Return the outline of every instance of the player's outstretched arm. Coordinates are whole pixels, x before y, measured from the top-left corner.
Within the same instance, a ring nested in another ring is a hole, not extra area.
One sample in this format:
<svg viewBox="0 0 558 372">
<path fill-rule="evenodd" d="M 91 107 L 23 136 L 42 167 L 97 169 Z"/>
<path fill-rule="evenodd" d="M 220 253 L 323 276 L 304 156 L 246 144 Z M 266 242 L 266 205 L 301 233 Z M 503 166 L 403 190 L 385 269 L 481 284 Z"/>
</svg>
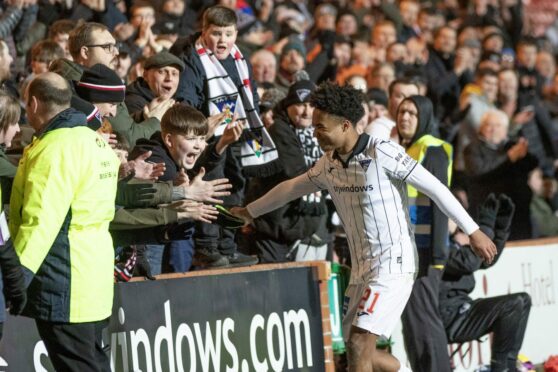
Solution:
<svg viewBox="0 0 558 372">
<path fill-rule="evenodd" d="M 248 225 L 252 223 L 253 219 L 246 207 L 233 207 L 230 209 L 230 213 L 235 216 L 241 219 L 245 222 L 245 225 Z"/>
<path fill-rule="evenodd" d="M 471 242 L 471 247 L 475 253 L 488 263 L 492 261 L 497 251 L 494 244 L 479 228 L 463 207 L 446 186 L 419 164 L 413 170 L 406 180 L 417 189 L 432 199 L 436 204 L 447 216 L 458 224 L 462 231 L 469 235 Z"/>
<path fill-rule="evenodd" d="M 308 194 L 316 192 L 320 190 L 309 178 L 308 173 L 304 173 L 292 179 L 282 182 L 264 195 L 246 206 L 247 211 L 251 218 L 256 218 L 262 215 L 270 212 L 280 207 L 293 200 Z"/>
</svg>

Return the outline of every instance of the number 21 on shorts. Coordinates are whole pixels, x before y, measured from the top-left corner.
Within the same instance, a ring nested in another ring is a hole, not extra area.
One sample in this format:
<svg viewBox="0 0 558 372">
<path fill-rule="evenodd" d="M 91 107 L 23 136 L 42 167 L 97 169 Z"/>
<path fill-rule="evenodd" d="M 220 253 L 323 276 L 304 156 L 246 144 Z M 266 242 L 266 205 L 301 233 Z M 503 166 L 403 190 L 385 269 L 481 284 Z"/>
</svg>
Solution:
<svg viewBox="0 0 558 372">
<path fill-rule="evenodd" d="M 358 308 L 359 311 L 364 311 L 367 313 L 372 314 L 375 306 L 379 297 L 380 293 L 378 292 L 372 294 L 370 287 L 367 287 L 360 301 Z"/>
</svg>

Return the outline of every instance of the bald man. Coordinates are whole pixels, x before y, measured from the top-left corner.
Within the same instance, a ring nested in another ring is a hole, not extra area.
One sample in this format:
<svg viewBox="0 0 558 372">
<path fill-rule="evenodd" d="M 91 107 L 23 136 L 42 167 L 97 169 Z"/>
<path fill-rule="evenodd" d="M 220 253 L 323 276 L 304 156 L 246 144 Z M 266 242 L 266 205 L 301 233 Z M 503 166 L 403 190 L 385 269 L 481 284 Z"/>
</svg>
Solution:
<svg viewBox="0 0 558 372">
<path fill-rule="evenodd" d="M 476 214 L 480 206 L 490 193 L 505 194 L 511 198 L 515 205 L 515 212 L 512 222 L 509 240 L 515 240 L 528 239 L 532 237 L 532 227 L 529 208 L 532 196 L 532 192 L 528 185 L 528 174 L 538 165 L 538 160 L 529 150 L 529 142 L 521 136 L 515 141 L 508 139 L 509 117 L 502 111 L 493 109 L 487 112 L 482 116 L 478 134 L 479 140 L 471 143 L 464 149 L 465 170 L 467 175 L 471 180 L 468 192 L 470 211 Z"/>
<path fill-rule="evenodd" d="M 22 314 L 36 320 L 37 327 L 56 371 L 110 371 L 109 359 L 102 349 L 101 334 L 111 313 L 113 296 L 113 271 L 114 249 L 108 227 L 113 217 L 119 162 L 115 153 L 99 135 L 87 127 L 86 115 L 69 107 L 72 92 L 67 81 L 55 73 L 45 73 L 38 76 L 29 83 L 25 93 L 25 103 L 29 122 L 36 132 L 37 138 L 25 150 L 15 177 L 11 196 L 10 229 L 16 251 L 21 261 L 26 277 L 28 302 Z"/>
<path fill-rule="evenodd" d="M 252 65 L 254 78 L 258 84 L 268 83 L 275 84 L 276 75 L 277 71 L 277 59 L 273 53 L 264 49 L 262 49 L 255 52 L 251 57 L 250 61 Z"/>
</svg>

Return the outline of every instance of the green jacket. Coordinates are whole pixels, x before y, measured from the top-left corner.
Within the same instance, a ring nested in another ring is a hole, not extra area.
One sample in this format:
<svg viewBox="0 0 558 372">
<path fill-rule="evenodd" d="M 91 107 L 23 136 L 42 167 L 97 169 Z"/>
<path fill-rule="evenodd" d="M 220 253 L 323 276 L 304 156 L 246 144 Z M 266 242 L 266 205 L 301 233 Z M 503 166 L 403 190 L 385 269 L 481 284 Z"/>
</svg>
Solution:
<svg viewBox="0 0 558 372">
<path fill-rule="evenodd" d="M 551 207 L 546 201 L 545 199 L 537 195 L 533 195 L 530 205 L 530 212 L 536 237 L 550 237 L 558 235 L 558 219 Z"/>
<path fill-rule="evenodd" d="M 67 109 L 57 115 L 30 145 L 26 147 L 15 177 L 10 202 L 10 228 L 16 250 L 23 266 L 34 274 L 28 289 L 28 302 L 23 315 L 51 322 L 83 323 L 102 320 L 110 316 L 112 308 L 114 251 L 111 236 L 108 231 L 109 223 L 113 219 L 119 164 L 117 156 L 107 143 L 96 133 L 87 127 L 85 115 L 73 109 Z"/>
<path fill-rule="evenodd" d="M 116 202 L 117 206 L 115 216 L 110 225 L 110 231 L 114 241 L 115 245 L 123 246 L 134 244 L 159 244 L 161 241 L 161 228 L 166 225 L 183 222 L 179 221 L 177 212 L 171 208 L 157 207 L 161 204 L 170 204 L 173 200 L 173 186 L 172 181 L 149 183 L 134 180 L 129 182 L 123 180 L 118 183 L 118 189 Z M 143 189 L 148 188 L 153 192 L 146 201 L 145 194 L 139 195 L 137 187 Z"/>
<path fill-rule="evenodd" d="M 171 223 L 178 222 L 177 211 L 170 209 L 157 207 L 161 204 L 170 204 L 173 200 L 172 196 L 173 190 L 172 181 L 149 183 L 135 180 L 129 181 L 122 180 L 118 182 L 118 188 L 116 200 L 116 212 L 113 220 L 110 225 L 110 230 L 134 230 L 147 227 L 166 225 Z M 137 193 L 140 189 L 152 191 L 147 200 L 144 192 L 141 196 Z"/>
<path fill-rule="evenodd" d="M 108 119 L 108 120 L 112 126 L 114 132 L 118 133 L 125 137 L 129 144 L 130 149 L 134 147 L 137 140 L 144 138 L 149 138 L 156 132 L 160 130 L 160 121 L 156 118 L 150 118 L 138 123 L 131 117 L 125 104 L 123 102 L 118 104 L 117 108 L 117 112 L 115 116 Z"/>
<path fill-rule="evenodd" d="M 0 185 L 2 193 L 1 202 L 2 206 L 9 203 L 9 199 L 11 191 L 12 184 L 18 167 L 14 166 L 4 151 L 4 146 L 0 146 Z"/>
<path fill-rule="evenodd" d="M 141 208 L 137 209 L 117 208 L 114 218 L 110 225 L 110 230 L 133 230 L 151 227 L 167 225 L 173 223 L 179 222 L 177 213 L 175 210 L 167 208 Z"/>
<path fill-rule="evenodd" d="M 118 104 L 116 115 L 108 120 L 113 128 L 114 132 L 121 134 L 128 142 L 130 149 L 134 147 L 137 140 L 141 138 L 150 138 L 155 132 L 160 130 L 160 121 L 156 118 L 150 118 L 141 122 L 137 122 L 131 117 L 125 104 L 123 102 Z M 48 69 L 52 72 L 54 72 L 71 81 L 76 81 L 80 79 L 83 71 L 83 66 L 63 58 L 52 62 Z"/>
</svg>

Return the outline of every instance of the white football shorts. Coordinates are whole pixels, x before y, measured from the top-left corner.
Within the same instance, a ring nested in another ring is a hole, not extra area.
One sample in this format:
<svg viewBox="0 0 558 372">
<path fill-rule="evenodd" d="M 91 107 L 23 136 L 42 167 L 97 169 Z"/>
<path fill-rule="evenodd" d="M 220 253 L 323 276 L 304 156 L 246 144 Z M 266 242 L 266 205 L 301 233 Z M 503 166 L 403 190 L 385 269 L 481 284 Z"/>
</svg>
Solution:
<svg viewBox="0 0 558 372">
<path fill-rule="evenodd" d="M 343 311 L 344 315 L 343 320 L 343 334 L 346 342 L 349 338 L 352 325 L 376 335 L 381 336 L 390 337 L 392 332 L 400 318 L 411 293 L 415 276 L 415 273 L 399 273 L 397 274 L 382 274 L 367 283 L 355 284 L 349 285 L 345 293 Z"/>
</svg>

